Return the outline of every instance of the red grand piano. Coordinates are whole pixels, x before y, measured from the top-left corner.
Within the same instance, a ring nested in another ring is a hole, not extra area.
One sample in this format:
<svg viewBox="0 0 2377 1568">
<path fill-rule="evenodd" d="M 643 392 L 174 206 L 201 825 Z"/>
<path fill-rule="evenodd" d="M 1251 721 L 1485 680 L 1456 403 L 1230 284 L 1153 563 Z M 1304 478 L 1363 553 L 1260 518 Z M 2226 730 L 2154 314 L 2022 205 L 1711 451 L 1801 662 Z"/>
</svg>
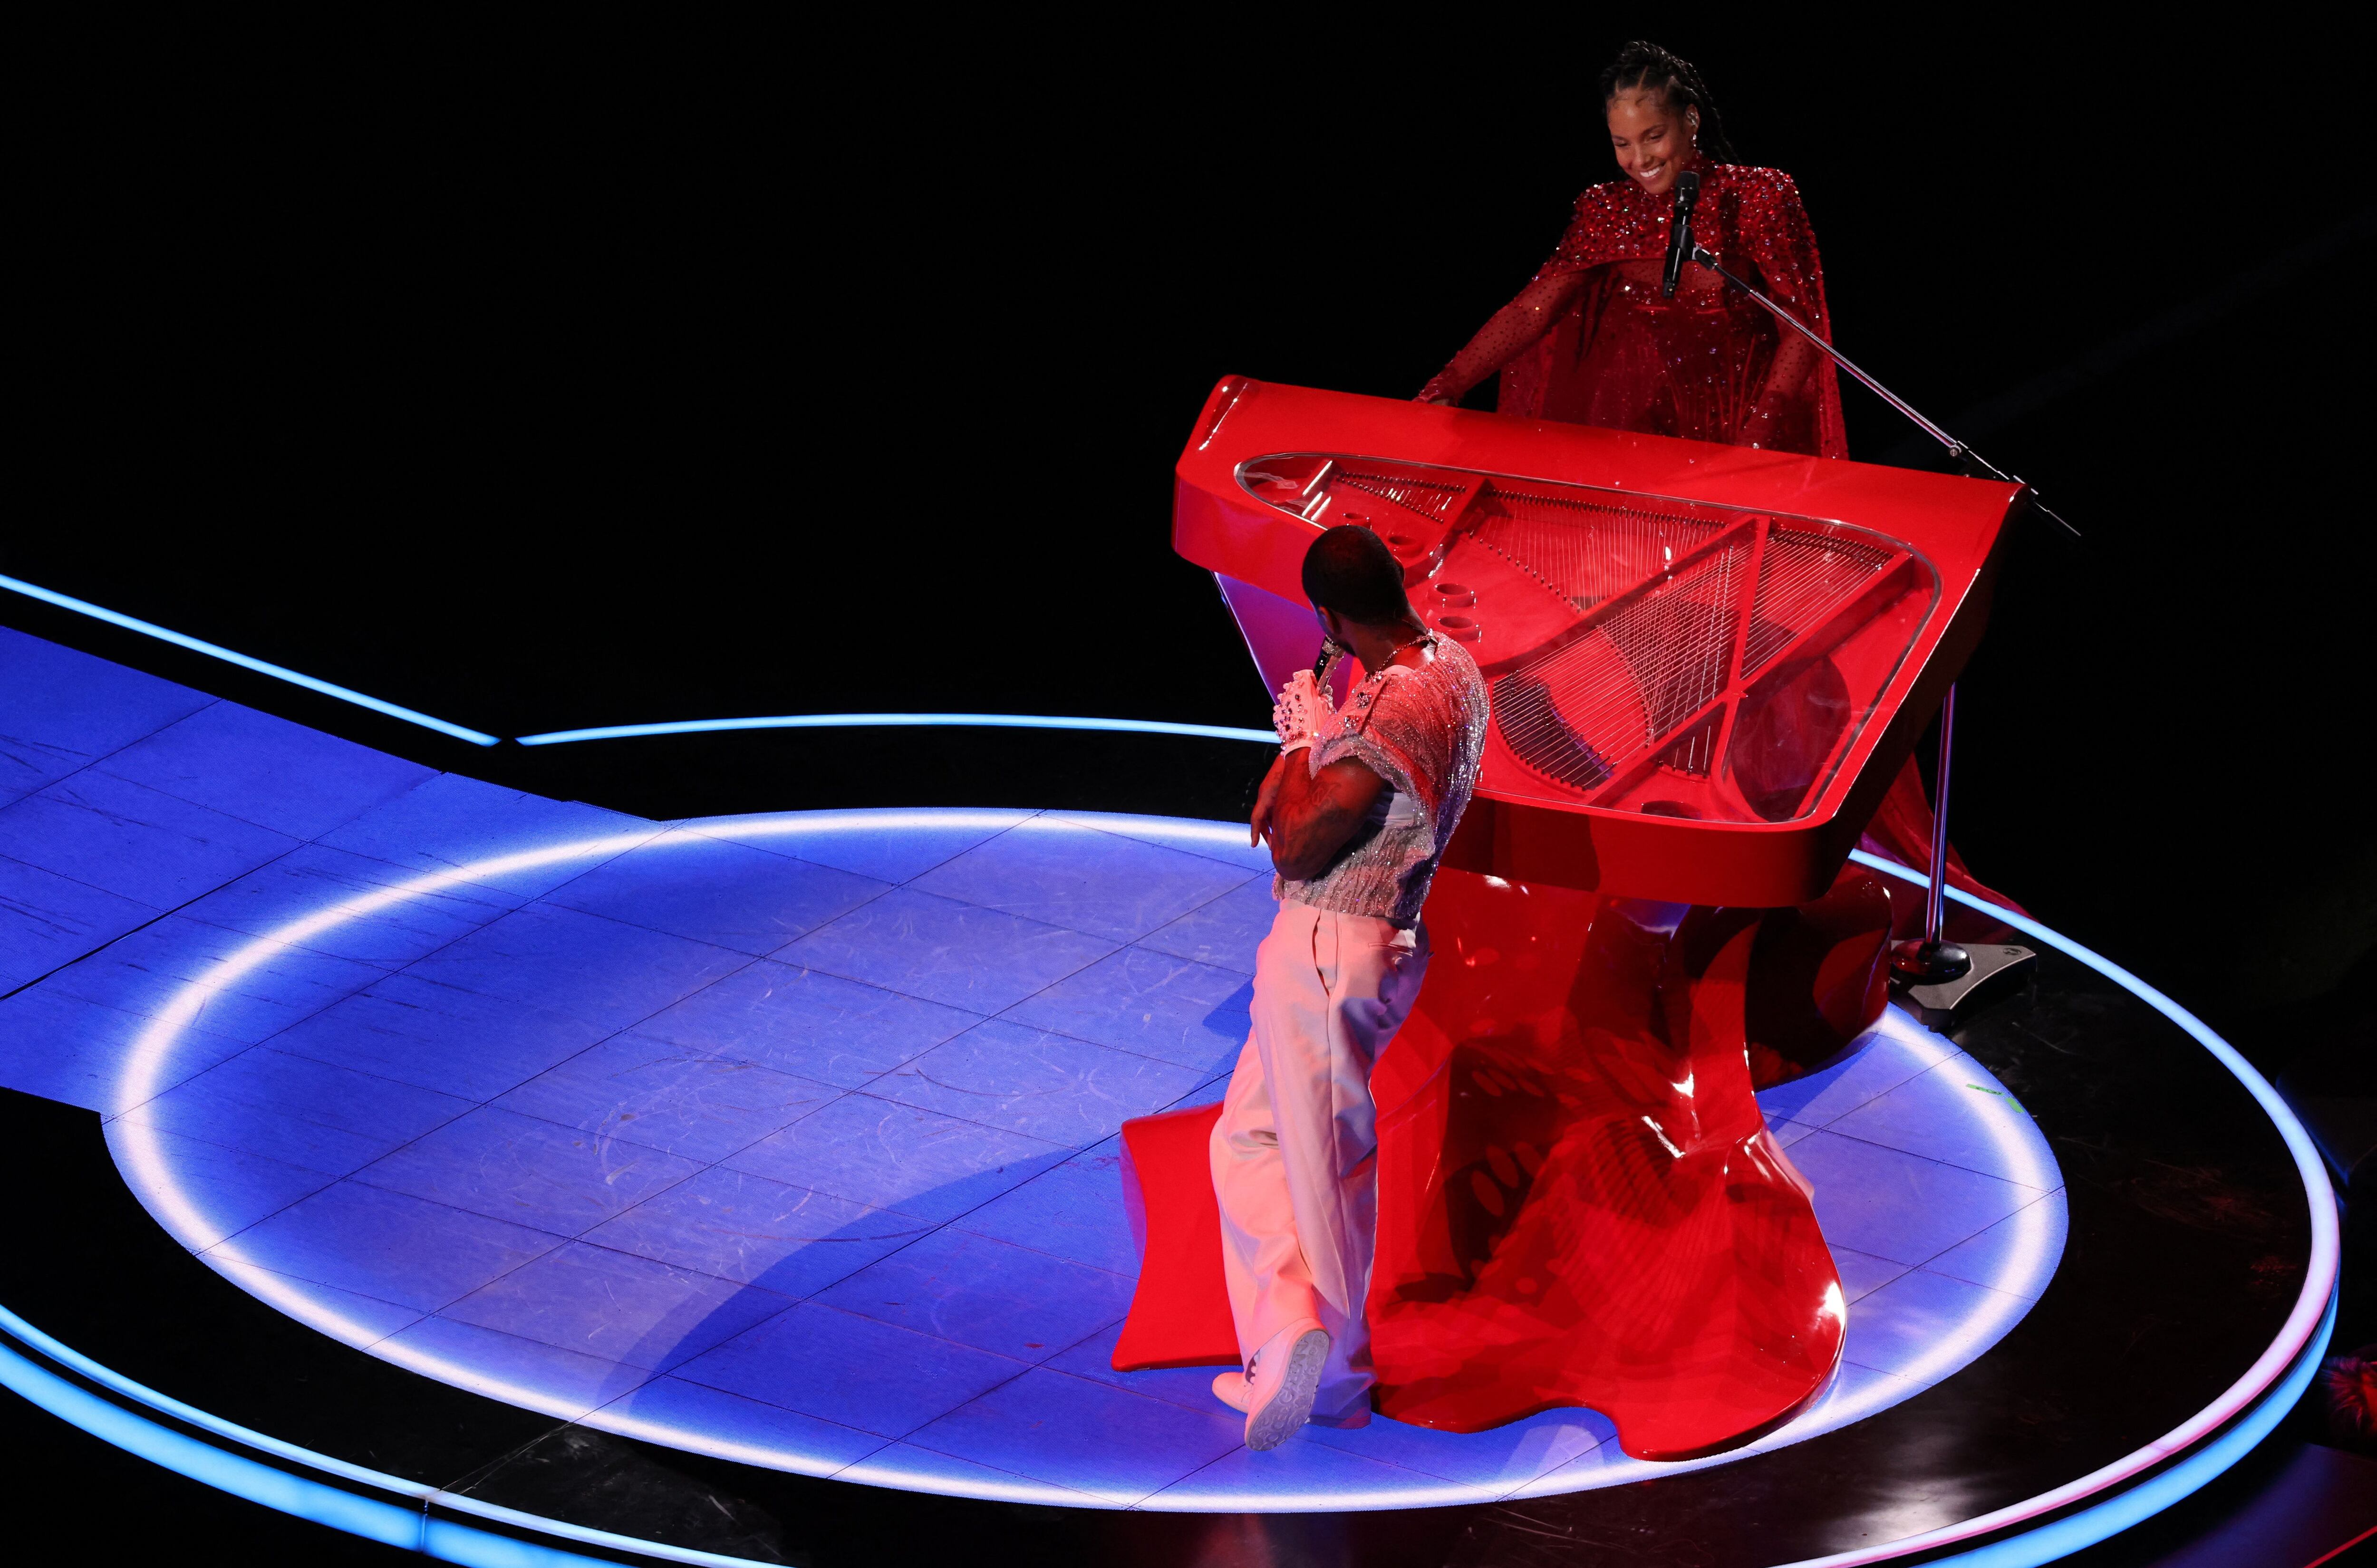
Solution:
<svg viewBox="0 0 2377 1568">
<path fill-rule="evenodd" d="M 1369 1301 L 1380 1412 L 1418 1424 L 1473 1431 L 1563 1404 L 1600 1409 L 1637 1456 L 1676 1458 L 1738 1444 L 1786 1420 L 1822 1392 L 1839 1358 L 1845 1308 L 1802 1181 L 1766 1131 L 1752 1091 L 1837 1050 L 1872 1022 L 1883 1002 L 1890 895 L 1845 857 L 1981 634 L 2000 542 L 2022 487 L 1232 379 L 1214 389 L 1177 469 L 1175 548 L 1216 575 L 1268 685 L 1313 662 L 1320 636 L 1298 587 L 1305 549 L 1328 526 L 1369 526 L 1404 562 L 1413 603 L 1435 629 L 1469 646 L 1487 681 L 1494 714 L 1476 793 L 1426 912 L 1437 956 L 1412 1017 L 1377 1066 L 1380 1233 Z M 1137 1300 L 1114 1359 L 1117 1368 L 1236 1363 L 1204 1151 L 1210 1108 L 1133 1123 L 1125 1136 L 1145 1211 L 1147 1247 Z"/>
</svg>

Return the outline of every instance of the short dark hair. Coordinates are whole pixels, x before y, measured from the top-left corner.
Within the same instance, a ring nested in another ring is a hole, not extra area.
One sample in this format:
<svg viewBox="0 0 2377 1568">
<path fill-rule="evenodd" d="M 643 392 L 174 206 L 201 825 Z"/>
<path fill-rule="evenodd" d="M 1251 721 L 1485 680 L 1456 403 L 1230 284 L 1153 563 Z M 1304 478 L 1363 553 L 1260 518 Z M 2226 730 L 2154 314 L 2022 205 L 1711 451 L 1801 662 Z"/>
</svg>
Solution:
<svg viewBox="0 0 2377 1568">
<path fill-rule="evenodd" d="M 1302 564 L 1301 581 L 1305 593 L 1313 605 L 1365 625 L 1392 625 L 1411 614 L 1401 565 L 1379 536 L 1364 526 L 1337 526 L 1325 530 L 1310 546 Z"/>
</svg>

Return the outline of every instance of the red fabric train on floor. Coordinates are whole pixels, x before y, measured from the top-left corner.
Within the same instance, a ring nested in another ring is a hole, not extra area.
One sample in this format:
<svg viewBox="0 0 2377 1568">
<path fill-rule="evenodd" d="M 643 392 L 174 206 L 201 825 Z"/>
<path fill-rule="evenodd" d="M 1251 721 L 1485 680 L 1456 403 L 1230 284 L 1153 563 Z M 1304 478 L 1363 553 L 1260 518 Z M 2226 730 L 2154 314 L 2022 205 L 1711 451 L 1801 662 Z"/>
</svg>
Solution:
<svg viewBox="0 0 2377 1568">
<path fill-rule="evenodd" d="M 1404 562 L 1415 606 L 1477 655 L 1495 716 L 1476 799 L 1448 853 L 1426 914 L 1437 956 L 1413 1015 L 1378 1065 L 1380 1239 L 1368 1304 L 1380 1413 L 1427 1427 L 1473 1431 L 1561 1405 L 1603 1411 L 1630 1455 L 1670 1459 L 1737 1445 L 1786 1420 L 1821 1393 L 1839 1360 L 1845 1311 L 1805 1182 L 1767 1132 L 1752 1092 L 1834 1054 L 1880 1014 L 1893 913 L 1884 883 L 1844 860 L 1870 821 L 1903 857 L 1920 794 L 1906 756 L 1981 633 L 1998 548 L 2017 486 L 1228 379 L 1214 390 L 1177 469 L 1175 547 L 1216 574 L 1271 688 L 1313 659 L 1320 636 L 1296 587 L 1303 552 L 1319 530 L 1345 522 L 1373 527 Z M 1205 1146 L 1215 1107 L 1135 1121 L 1124 1132 L 1145 1246 L 1140 1285 L 1113 1362 L 1120 1370 L 1236 1362 Z"/>
</svg>

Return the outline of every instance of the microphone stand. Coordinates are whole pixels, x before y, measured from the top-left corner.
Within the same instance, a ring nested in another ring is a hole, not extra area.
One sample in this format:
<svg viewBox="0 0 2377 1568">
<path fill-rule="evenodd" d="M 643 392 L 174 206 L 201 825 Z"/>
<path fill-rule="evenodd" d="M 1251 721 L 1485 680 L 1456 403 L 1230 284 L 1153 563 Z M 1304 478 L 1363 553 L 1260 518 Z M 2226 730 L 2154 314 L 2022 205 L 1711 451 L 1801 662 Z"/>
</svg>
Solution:
<svg viewBox="0 0 2377 1568">
<path fill-rule="evenodd" d="M 2001 469 L 1928 418 L 1862 369 L 1780 304 L 1724 267 L 1718 255 L 1694 242 L 1689 258 L 1716 272 L 1726 283 L 1749 295 L 1786 326 L 1809 341 L 1833 362 L 1941 444 L 1967 477 L 1984 477 L 2028 487 L 2026 481 Z M 2077 538 L 2082 537 L 2078 529 L 2040 501 L 2033 490 L 2031 503 Z"/>
<path fill-rule="evenodd" d="M 1960 945 L 1943 940 L 1948 812 L 1954 717 L 1954 688 L 1953 683 L 1941 707 L 1934 819 L 1923 936 L 1894 944 L 1891 968 L 1905 985 L 1929 988 L 1944 987 L 1973 975 L 1975 956 Z M 1998 468 L 1902 399 L 1772 299 L 1725 267 L 1717 255 L 1694 242 L 1689 258 L 1716 272 L 1727 284 L 1741 291 L 1941 445 L 1966 475 L 2027 486 L 2025 481 Z M 2029 958 L 2028 950 L 2006 947 L 1989 968 L 2012 968 Z M 2033 505 L 2078 538 L 2079 531 L 2031 493 Z M 1953 1017 L 1953 1003 L 1944 1012 Z"/>
<path fill-rule="evenodd" d="M 1952 682 L 1940 712 L 1941 736 L 1935 790 L 1936 801 L 1930 847 L 1929 880 L 1926 897 L 1923 937 L 1894 944 L 1891 959 L 1893 971 L 1909 985 L 1937 985 L 1964 978 L 1973 968 L 1972 956 L 1963 946 L 1943 940 L 1946 869 L 1949 844 L 1947 829 L 1956 686 Z"/>
</svg>

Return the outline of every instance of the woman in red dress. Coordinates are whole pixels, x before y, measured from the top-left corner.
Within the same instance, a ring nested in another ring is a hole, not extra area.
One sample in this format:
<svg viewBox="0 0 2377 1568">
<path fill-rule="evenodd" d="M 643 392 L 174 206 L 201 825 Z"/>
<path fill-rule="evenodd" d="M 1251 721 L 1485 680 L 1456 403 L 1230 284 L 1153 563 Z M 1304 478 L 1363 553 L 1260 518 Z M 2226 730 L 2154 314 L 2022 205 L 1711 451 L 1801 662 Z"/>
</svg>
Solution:
<svg viewBox="0 0 2377 1568">
<path fill-rule="evenodd" d="M 1688 265 L 1672 300 L 1659 291 L 1678 176 L 1696 170 L 1702 181 L 1693 237 L 1829 339 L 1820 253 L 1790 175 L 1735 163 L 1715 108 L 1693 66 L 1651 43 L 1631 42 L 1602 75 L 1600 87 L 1616 160 L 1627 178 L 1586 189 L 1556 253 L 1517 298 L 1500 310 L 1419 395 L 1421 400 L 1451 404 L 1496 370 L 1501 372 L 1500 412 L 1838 457 L 1847 456 L 1836 381 L 1831 362 L 1706 267 Z"/>
<path fill-rule="evenodd" d="M 1647 42 L 1624 47 L 1598 83 L 1616 160 L 1626 178 L 1587 188 L 1553 257 L 1419 393 L 1417 400 L 1451 404 L 1499 370 L 1499 412 L 1839 458 L 1847 455 L 1836 374 L 1831 362 L 1706 267 L 1687 266 L 1672 300 L 1660 292 L 1678 177 L 1690 169 L 1702 176 L 1692 236 L 1828 341 L 1831 331 L 1820 254 L 1793 179 L 1782 171 L 1738 164 L 1706 87 L 1692 65 Z M 1932 818 L 1918 772 L 1907 763 L 1868 826 L 1866 849 L 1928 873 Z M 1978 897 L 2006 901 L 1971 876 L 1951 849 L 1950 881 Z"/>
</svg>

